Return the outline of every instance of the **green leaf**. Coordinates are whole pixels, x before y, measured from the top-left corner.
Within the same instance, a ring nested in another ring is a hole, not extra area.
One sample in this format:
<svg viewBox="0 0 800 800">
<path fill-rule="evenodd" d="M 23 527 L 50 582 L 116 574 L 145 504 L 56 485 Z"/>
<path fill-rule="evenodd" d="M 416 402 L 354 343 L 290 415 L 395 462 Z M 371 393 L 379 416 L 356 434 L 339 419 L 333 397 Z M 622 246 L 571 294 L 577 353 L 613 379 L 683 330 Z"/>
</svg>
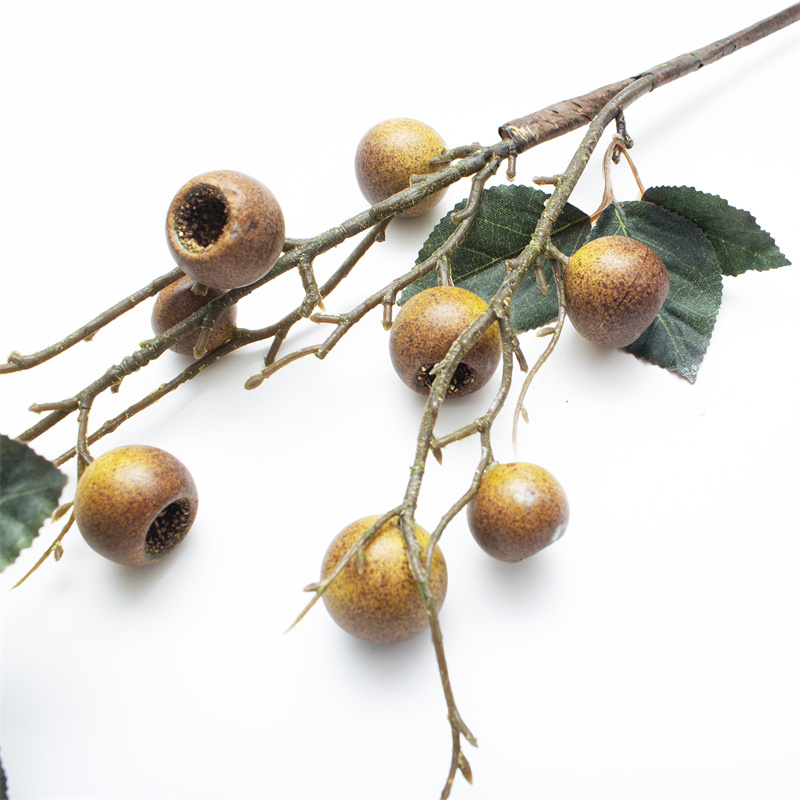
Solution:
<svg viewBox="0 0 800 800">
<path fill-rule="evenodd" d="M 8 800 L 7 791 L 7 782 L 4 770 L 1 761 L 0 764 L 0 800 Z"/>
<path fill-rule="evenodd" d="M 0 434 L 0 570 L 13 563 L 21 550 L 30 546 L 44 522 L 56 508 L 66 477 L 51 463 L 34 452 L 30 447 Z"/>
<path fill-rule="evenodd" d="M 749 212 L 731 206 L 722 198 L 686 186 L 676 187 L 661 186 L 648 189 L 642 199 L 656 204 L 681 215 L 696 224 L 706 235 L 714 248 L 723 274 L 733 276 L 739 275 L 748 270 L 767 270 L 791 264 L 776 245 L 770 234 L 760 228 L 755 219 Z"/>
<path fill-rule="evenodd" d="M 454 283 L 475 293 L 488 302 L 498 290 L 506 274 L 505 261 L 518 255 L 529 242 L 549 195 L 537 188 L 521 185 L 489 187 L 484 193 L 480 209 L 465 240 L 450 256 L 451 273 Z M 558 309 L 552 274 L 545 269 L 551 290 L 547 296 L 541 294 L 532 271 L 526 275 L 512 298 L 510 310 L 510 324 L 518 332 L 540 327 L 556 319 Z M 569 256 L 585 242 L 590 230 L 590 221 L 587 214 L 568 204 L 556 222 L 552 238 L 554 245 Z M 454 231 L 456 226 L 448 214 L 436 226 L 420 251 L 416 263 L 421 263 L 432 255 Z M 414 282 L 401 294 L 401 304 L 416 293 L 437 283 L 436 271 Z M 462 201 L 453 210 L 463 209 L 467 201 Z"/>
<path fill-rule="evenodd" d="M 624 350 L 645 360 L 675 372 L 694 383 L 712 334 L 722 297 L 722 282 L 719 263 L 709 240 L 699 228 L 683 217 L 653 203 L 635 201 L 611 205 L 598 220 L 590 238 L 613 235 L 629 236 L 645 243 L 661 257 L 670 274 L 670 291 L 662 309 L 646 332 Z"/>
</svg>

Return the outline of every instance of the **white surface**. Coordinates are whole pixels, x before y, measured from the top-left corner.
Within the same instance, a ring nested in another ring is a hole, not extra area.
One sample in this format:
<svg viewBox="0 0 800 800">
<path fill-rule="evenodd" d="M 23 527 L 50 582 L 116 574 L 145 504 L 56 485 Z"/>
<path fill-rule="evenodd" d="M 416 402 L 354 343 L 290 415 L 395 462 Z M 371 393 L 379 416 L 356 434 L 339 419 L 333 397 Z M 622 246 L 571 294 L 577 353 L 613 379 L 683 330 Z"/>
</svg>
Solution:
<svg viewBox="0 0 800 800">
<path fill-rule="evenodd" d="M 456 697 L 481 746 L 467 749 L 476 782 L 455 781 L 453 798 L 725 798 L 798 798 L 798 691 L 798 497 L 800 462 L 798 351 L 798 78 L 800 29 L 795 26 L 639 100 L 626 114 L 645 184 L 690 184 L 750 210 L 796 266 L 725 280 L 722 311 L 696 386 L 618 352 L 598 351 L 568 330 L 530 395 L 518 456 L 550 468 L 569 491 L 573 516 L 565 539 L 526 564 L 494 563 L 474 546 L 462 514 L 443 538 L 451 582 L 442 620 Z M 94 453 L 127 442 L 158 444 L 186 461 L 201 488 L 200 517 L 182 548 L 156 567 L 135 572 L 102 560 L 72 531 L 61 563 L 47 563 L 22 589 L 8 591 L 56 534 L 50 529 L 2 575 L 2 756 L 13 800 L 115 798 L 436 798 L 447 773 L 450 737 L 432 649 L 426 636 L 401 646 L 373 648 L 339 631 L 320 605 L 288 635 L 330 539 L 353 519 L 387 510 L 402 499 L 422 405 L 391 372 L 379 318 L 372 314 L 325 361 L 299 361 L 252 393 L 241 386 L 258 367 L 262 349 L 243 350 L 94 446 Z M 368 126 L 390 116 L 414 116 L 430 122 L 452 144 L 497 141 L 497 127 L 510 119 L 629 75 L 738 30 L 784 6 L 781 2 L 398 3 L 62 2 L 3 2 L 0 35 L 2 126 L 0 352 L 37 350 L 171 267 L 162 229 L 166 207 L 184 180 L 208 169 L 235 168 L 263 179 L 281 201 L 291 236 L 313 236 L 363 209 L 351 169 L 355 144 Z M 150 335 L 149 304 L 49 365 L 0 381 L 3 432 L 17 434 L 34 420 L 27 405 L 72 394 Z M 409 266 L 438 215 L 397 225 L 326 306 L 343 312 Z M 465 487 L 478 453 L 472 439 L 445 452 L 445 466 L 429 465 L 418 518 L 428 529 Z M 291 274 L 241 304 L 240 324 L 265 325 L 300 299 L 300 280 Z M 183 361 L 170 353 L 97 404 L 96 425 L 175 373 Z M 581 133 L 544 145 L 521 158 L 519 182 L 563 169 Z M 600 158 L 595 158 L 573 200 L 589 212 L 601 197 Z M 491 391 L 445 410 L 442 432 L 482 412 Z M 37 450 L 53 458 L 72 442 L 73 422 L 36 441 Z M 510 461 L 510 403 L 495 430 L 496 455 Z M 292 336 L 290 346 L 314 343 L 321 332 L 307 329 Z M 521 340 L 531 362 L 543 343 L 529 334 Z M 633 184 L 620 167 L 617 196 L 629 197 Z M 465 195 L 465 185 L 451 189 L 443 211 Z M 324 275 L 348 249 L 318 265 Z"/>
</svg>

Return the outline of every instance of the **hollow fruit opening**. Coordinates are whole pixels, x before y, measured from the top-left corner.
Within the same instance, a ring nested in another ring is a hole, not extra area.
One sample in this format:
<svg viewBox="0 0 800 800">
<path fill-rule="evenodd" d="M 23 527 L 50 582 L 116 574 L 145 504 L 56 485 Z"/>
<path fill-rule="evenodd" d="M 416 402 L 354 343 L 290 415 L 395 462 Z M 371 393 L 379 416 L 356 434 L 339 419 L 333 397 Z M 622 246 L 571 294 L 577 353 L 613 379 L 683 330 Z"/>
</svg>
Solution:
<svg viewBox="0 0 800 800">
<path fill-rule="evenodd" d="M 202 186 L 191 191 L 179 207 L 175 216 L 175 232 L 183 246 L 191 250 L 200 250 L 209 247 L 220 238 L 228 221 L 228 206 L 223 195 L 217 188 Z"/>
<path fill-rule="evenodd" d="M 145 539 L 145 550 L 148 557 L 154 559 L 160 558 L 179 543 L 183 539 L 189 528 L 190 504 L 189 500 L 182 499 L 168 505 L 161 511 L 151 525 Z"/>
<path fill-rule="evenodd" d="M 456 367 L 447 390 L 447 396 L 451 396 L 456 395 L 475 381 L 476 377 L 475 373 L 465 362 L 460 362 Z M 417 374 L 417 380 L 425 389 L 430 389 L 437 375 L 430 373 L 436 365 L 430 364 L 422 367 Z"/>
</svg>

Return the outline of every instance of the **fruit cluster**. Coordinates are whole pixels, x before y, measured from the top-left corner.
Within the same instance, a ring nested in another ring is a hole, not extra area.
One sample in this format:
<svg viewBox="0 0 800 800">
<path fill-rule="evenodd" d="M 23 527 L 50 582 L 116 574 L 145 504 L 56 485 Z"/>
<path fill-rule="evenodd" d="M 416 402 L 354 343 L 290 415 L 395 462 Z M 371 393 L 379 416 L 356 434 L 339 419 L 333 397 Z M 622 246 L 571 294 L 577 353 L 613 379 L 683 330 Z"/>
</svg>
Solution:
<svg viewBox="0 0 800 800">
<path fill-rule="evenodd" d="M 185 276 L 159 291 L 150 320 L 155 335 L 162 335 L 229 290 L 250 284 L 264 277 L 282 252 L 286 228 L 281 207 L 269 189 L 257 180 L 236 171 L 213 171 L 198 176 L 187 182 L 173 198 L 167 214 L 166 230 L 169 249 Z M 73 510 L 76 524 L 89 545 L 100 554 L 123 565 L 142 566 L 159 561 L 185 538 L 195 519 L 198 505 L 197 489 L 189 470 L 174 456 L 159 449 L 143 445 L 128 445 L 107 452 L 89 464 L 78 482 Z M 177 340 L 170 348 L 179 354 L 191 355 L 213 350 L 236 334 L 237 306 L 230 305 L 209 329 L 199 329 Z"/>
<path fill-rule="evenodd" d="M 263 184 L 238 172 L 214 171 L 193 178 L 174 196 L 167 215 L 167 239 L 172 255 L 185 274 L 159 293 L 151 315 L 155 335 L 162 335 L 229 290 L 261 280 L 275 263 L 284 245 L 284 218 L 278 202 Z M 447 567 L 438 543 L 427 553 L 431 536 L 417 525 L 404 537 L 401 519 L 369 516 L 350 524 L 335 537 L 323 559 L 320 581 L 324 602 L 332 618 L 350 634 L 377 644 L 404 641 L 425 630 L 429 621 L 422 594 L 430 591 L 436 611 L 443 605 L 447 588 Z M 74 507 L 75 520 L 88 543 L 102 555 L 124 564 L 143 565 L 158 561 L 184 539 L 197 514 L 197 490 L 187 468 L 171 455 L 151 446 L 127 446 L 110 451 L 88 465 L 78 485 Z M 577 332 L 600 345 L 623 347 L 637 339 L 653 322 L 669 291 L 669 274 L 657 254 L 644 244 L 628 237 L 607 236 L 582 246 L 563 268 L 566 311 Z M 562 537 L 569 522 L 569 504 L 563 487 L 551 473 L 537 464 L 519 462 L 503 464 L 489 461 L 467 507 L 468 528 L 483 551 L 501 561 L 516 562 L 530 557 Z M 417 393 L 428 395 L 441 365 L 462 336 L 490 308 L 484 298 L 458 286 L 438 285 L 413 294 L 400 308 L 389 331 L 389 358 L 401 382 Z M 414 177 L 434 173 L 446 144 L 435 130 L 416 120 L 393 119 L 370 128 L 357 147 L 355 169 L 359 186 L 370 203 L 378 203 L 413 185 Z M 502 358 L 501 332 L 495 319 L 465 352 L 460 352 L 444 397 L 449 400 L 478 392 L 490 382 Z M 201 340 L 200 329 L 174 343 L 172 350 L 197 355 L 198 344 L 212 351 L 236 334 L 236 305 L 230 305 Z M 411 536 L 426 567 L 425 587 L 412 574 L 407 548 L 412 545 Z M 429 211 L 441 198 L 442 190 L 409 207 L 402 215 L 411 216 Z"/>
</svg>

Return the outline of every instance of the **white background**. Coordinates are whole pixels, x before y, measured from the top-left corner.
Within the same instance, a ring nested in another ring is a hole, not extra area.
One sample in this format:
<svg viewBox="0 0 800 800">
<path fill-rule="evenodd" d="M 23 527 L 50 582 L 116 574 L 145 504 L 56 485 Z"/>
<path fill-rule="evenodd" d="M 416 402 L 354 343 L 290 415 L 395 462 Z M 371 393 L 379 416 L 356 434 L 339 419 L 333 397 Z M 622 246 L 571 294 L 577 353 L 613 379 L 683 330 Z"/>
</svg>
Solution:
<svg viewBox="0 0 800 800">
<path fill-rule="evenodd" d="M 451 581 L 442 621 L 457 701 L 480 746 L 467 749 L 476 781 L 455 780 L 453 798 L 724 798 L 799 797 L 798 596 L 800 459 L 798 351 L 798 184 L 798 25 L 640 99 L 626 114 L 644 184 L 694 185 L 751 211 L 796 266 L 724 280 L 724 300 L 710 348 L 694 386 L 618 351 L 599 350 L 568 330 L 531 392 L 517 456 L 549 468 L 568 490 L 573 517 L 565 538 L 527 563 L 500 565 L 478 551 L 460 514 L 442 540 Z M 343 634 L 320 605 L 288 635 L 331 538 L 353 519 L 384 512 L 402 500 L 423 404 L 392 373 L 379 317 L 373 313 L 324 360 L 298 361 L 253 393 L 241 386 L 259 367 L 263 347 L 241 351 L 95 445 L 94 454 L 124 443 L 145 442 L 172 451 L 190 467 L 201 490 L 200 515 L 186 542 L 162 564 L 135 571 L 102 560 L 71 531 L 60 564 L 49 562 L 21 589 L 9 591 L 58 532 L 51 527 L 2 575 L 2 757 L 13 799 L 166 798 L 437 798 L 449 763 L 450 734 L 432 649 L 426 635 L 404 645 L 376 648 Z M 209 169 L 233 168 L 261 178 L 280 199 L 292 237 L 314 236 L 364 209 L 351 168 L 356 142 L 371 125 L 390 116 L 416 116 L 437 127 L 450 145 L 496 141 L 499 124 L 629 75 L 738 30 L 784 7 L 782 2 L 169 2 L 61 2 L 3 2 L 0 45 L 2 120 L 0 352 L 38 350 L 171 267 L 162 225 L 171 197 L 187 179 Z M 39 369 L 2 378 L 2 431 L 14 436 L 34 421 L 26 406 L 71 395 L 149 336 L 149 302 L 85 344 Z M 438 215 L 398 223 L 326 305 L 341 313 L 409 267 Z M 476 440 L 446 450 L 444 466 L 428 465 L 418 519 L 429 530 L 466 486 L 479 452 Z M 98 424 L 179 371 L 186 361 L 171 352 L 98 403 L 91 421 Z M 241 303 L 240 325 L 267 325 L 301 300 L 300 280 L 293 272 Z M 564 169 L 580 132 L 531 151 L 520 160 L 518 182 Z M 493 390 L 446 408 L 440 433 L 482 414 Z M 573 198 L 578 206 L 593 212 L 602 189 L 598 155 Z M 71 420 L 35 443 L 38 452 L 53 458 L 72 444 Z M 511 461 L 510 402 L 494 431 L 496 456 Z M 310 325 L 292 335 L 287 348 L 314 344 L 325 333 Z M 345 245 L 317 266 L 322 279 L 349 250 Z M 531 363 L 544 343 L 528 333 L 521 341 Z M 616 194 L 631 198 L 634 184 L 620 167 Z M 466 184 L 451 188 L 442 214 L 466 194 Z"/>
</svg>

